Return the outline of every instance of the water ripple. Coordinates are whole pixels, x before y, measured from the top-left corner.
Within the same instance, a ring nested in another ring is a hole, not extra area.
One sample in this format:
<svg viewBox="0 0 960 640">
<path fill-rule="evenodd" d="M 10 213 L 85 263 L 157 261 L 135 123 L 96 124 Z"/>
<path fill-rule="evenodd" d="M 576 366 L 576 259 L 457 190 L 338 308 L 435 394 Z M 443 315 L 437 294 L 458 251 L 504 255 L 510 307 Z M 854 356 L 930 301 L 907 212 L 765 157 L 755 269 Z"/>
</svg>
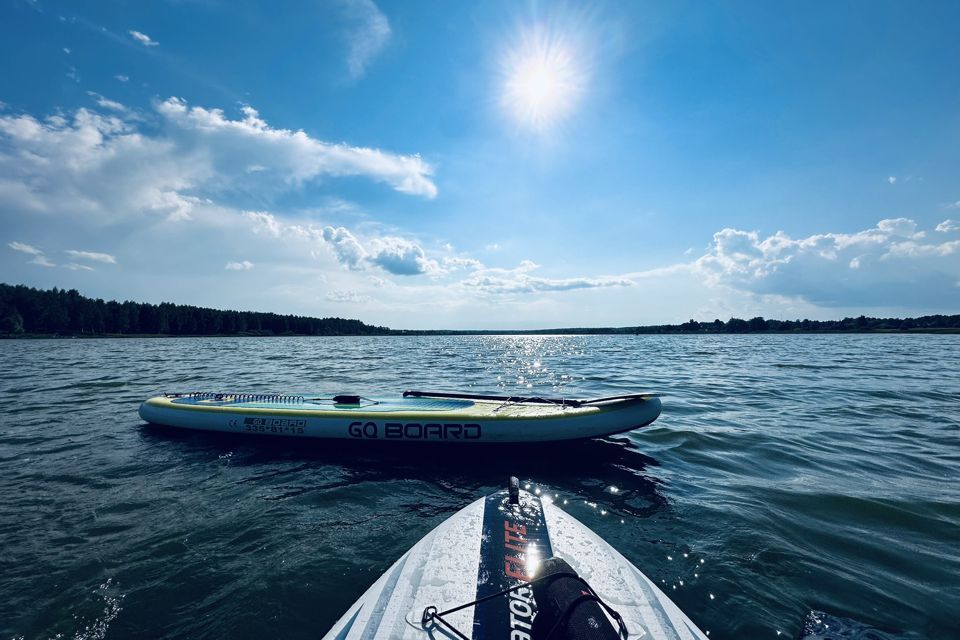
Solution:
<svg viewBox="0 0 960 640">
<path fill-rule="evenodd" d="M 0 412 L 0 523 L 0 638 L 196 637 L 317 637 L 406 549 L 450 514 L 515 474 L 598 532 L 662 586 L 712 638 L 794 636 L 811 610 L 858 620 L 890 638 L 942 638 L 954 635 L 960 596 L 955 577 L 960 574 L 960 487 L 960 369 L 960 336 L 534 336 L 1 341 L 4 404 Z M 476 451 L 408 447 L 373 450 L 349 445 L 172 431 L 141 425 L 135 413 L 140 400 L 159 391 L 210 390 L 381 394 L 410 388 L 588 396 L 649 389 L 664 393 L 664 414 L 653 426 L 630 434 L 568 446 L 538 446 Z"/>
</svg>

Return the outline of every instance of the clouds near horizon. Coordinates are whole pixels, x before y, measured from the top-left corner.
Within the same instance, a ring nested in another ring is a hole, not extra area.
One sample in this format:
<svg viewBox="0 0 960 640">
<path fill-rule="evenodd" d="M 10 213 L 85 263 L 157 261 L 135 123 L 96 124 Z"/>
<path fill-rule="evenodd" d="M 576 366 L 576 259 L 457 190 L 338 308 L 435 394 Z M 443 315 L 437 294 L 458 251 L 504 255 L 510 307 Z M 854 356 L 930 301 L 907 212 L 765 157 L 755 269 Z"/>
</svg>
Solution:
<svg viewBox="0 0 960 640">
<path fill-rule="evenodd" d="M 828 307 L 875 306 L 917 306 L 928 309 L 951 299 L 960 308 L 960 233 L 949 225 L 941 224 L 936 231 L 954 234 L 952 238 L 930 237 L 910 218 L 880 220 L 875 227 L 853 233 L 822 233 L 795 240 L 781 231 L 764 238 L 756 232 L 726 228 L 715 233 L 708 252 L 692 264 L 711 284 L 728 286 L 748 292 L 799 297 L 814 304 Z"/>
</svg>

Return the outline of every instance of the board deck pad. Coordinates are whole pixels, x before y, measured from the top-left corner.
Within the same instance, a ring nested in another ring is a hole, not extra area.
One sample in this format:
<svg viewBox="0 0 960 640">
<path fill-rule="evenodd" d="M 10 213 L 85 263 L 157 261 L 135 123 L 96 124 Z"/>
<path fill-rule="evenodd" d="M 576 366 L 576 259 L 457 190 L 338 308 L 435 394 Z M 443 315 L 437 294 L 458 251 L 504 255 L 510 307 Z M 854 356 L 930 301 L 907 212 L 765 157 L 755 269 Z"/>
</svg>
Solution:
<svg viewBox="0 0 960 640">
<path fill-rule="evenodd" d="M 485 498 L 481 547 L 476 596 L 478 600 L 533 579 L 540 562 L 552 557 L 552 548 L 541 502 L 538 496 L 523 492 L 517 505 L 510 504 L 508 492 L 499 492 Z M 476 640 L 498 640 L 504 638 L 519 640 L 529 640 L 531 627 L 536 608 L 531 587 L 524 587 L 506 596 L 478 604 L 475 611 L 472 637 Z"/>
<path fill-rule="evenodd" d="M 368 402 L 356 405 L 335 404 L 330 401 L 314 401 L 306 397 L 301 403 L 261 401 L 251 401 L 244 399 L 233 399 L 228 395 L 222 399 L 185 397 L 173 399 L 173 404 L 192 406 L 242 406 L 246 408 L 295 410 L 299 409 L 307 411 L 320 409 L 350 412 L 391 412 L 414 411 L 447 411 L 468 408 L 475 404 L 468 400 L 425 398 L 408 398 L 377 400 L 375 405 Z"/>
</svg>

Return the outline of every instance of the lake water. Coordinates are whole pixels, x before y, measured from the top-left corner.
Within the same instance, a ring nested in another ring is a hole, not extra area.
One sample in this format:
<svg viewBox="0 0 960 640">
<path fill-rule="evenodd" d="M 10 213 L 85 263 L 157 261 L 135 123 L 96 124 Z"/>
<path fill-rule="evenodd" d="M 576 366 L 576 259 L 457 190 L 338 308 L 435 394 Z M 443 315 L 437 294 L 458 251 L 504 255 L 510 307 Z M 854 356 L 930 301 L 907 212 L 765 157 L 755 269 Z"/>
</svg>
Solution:
<svg viewBox="0 0 960 640">
<path fill-rule="evenodd" d="M 0 638 L 317 638 L 401 554 L 438 523 L 476 498 L 502 487 L 511 474 L 568 504 L 564 508 L 592 528 L 659 584 L 713 639 L 794 637 L 805 614 L 814 609 L 855 619 L 904 638 L 958 638 L 960 594 L 960 336 L 904 335 L 230 338 L 0 341 L 0 540 Z M 563 447 L 515 447 L 475 450 L 412 446 L 373 450 L 321 442 L 183 432 L 143 425 L 135 412 L 141 400 L 159 391 L 253 391 L 399 393 L 408 388 L 596 396 L 648 389 L 665 393 L 663 415 L 652 426 L 626 435 Z"/>
</svg>

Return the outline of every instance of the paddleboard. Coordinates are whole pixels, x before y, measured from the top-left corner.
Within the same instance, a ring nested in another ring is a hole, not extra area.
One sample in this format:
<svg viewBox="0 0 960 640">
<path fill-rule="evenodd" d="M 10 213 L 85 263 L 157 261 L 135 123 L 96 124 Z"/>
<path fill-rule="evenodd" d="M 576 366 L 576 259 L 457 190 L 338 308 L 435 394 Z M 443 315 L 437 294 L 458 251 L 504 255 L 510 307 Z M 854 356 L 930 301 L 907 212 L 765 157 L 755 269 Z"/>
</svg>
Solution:
<svg viewBox="0 0 960 640">
<path fill-rule="evenodd" d="M 391 566 L 346 612 L 326 635 L 326 640 L 452 638 L 522 640 L 537 640 L 547 634 L 554 639 L 624 637 L 657 640 L 707 640 L 707 636 L 645 575 L 596 534 L 554 503 L 522 490 L 515 494 L 516 505 L 511 503 L 510 491 L 504 490 L 475 501 L 436 527 Z M 558 601 L 572 622 L 580 603 L 569 606 L 545 587 L 539 571 L 560 561 L 583 580 L 575 595 L 594 593 L 606 606 L 592 610 L 580 632 L 555 625 Z M 538 614 L 546 616 L 549 625 L 535 623 Z M 599 634 L 603 623 L 614 636 Z"/>
<path fill-rule="evenodd" d="M 655 394 L 638 394 L 581 400 L 570 399 L 407 391 L 400 398 L 370 399 L 354 395 L 327 397 L 304 395 L 218 393 L 170 393 L 150 398 L 140 405 L 139 414 L 144 421 L 166 426 L 223 432 L 336 439 L 373 442 L 439 442 L 455 444 L 541 442 L 583 439 L 630 431 L 653 422 L 661 413 L 661 402 Z"/>
</svg>

